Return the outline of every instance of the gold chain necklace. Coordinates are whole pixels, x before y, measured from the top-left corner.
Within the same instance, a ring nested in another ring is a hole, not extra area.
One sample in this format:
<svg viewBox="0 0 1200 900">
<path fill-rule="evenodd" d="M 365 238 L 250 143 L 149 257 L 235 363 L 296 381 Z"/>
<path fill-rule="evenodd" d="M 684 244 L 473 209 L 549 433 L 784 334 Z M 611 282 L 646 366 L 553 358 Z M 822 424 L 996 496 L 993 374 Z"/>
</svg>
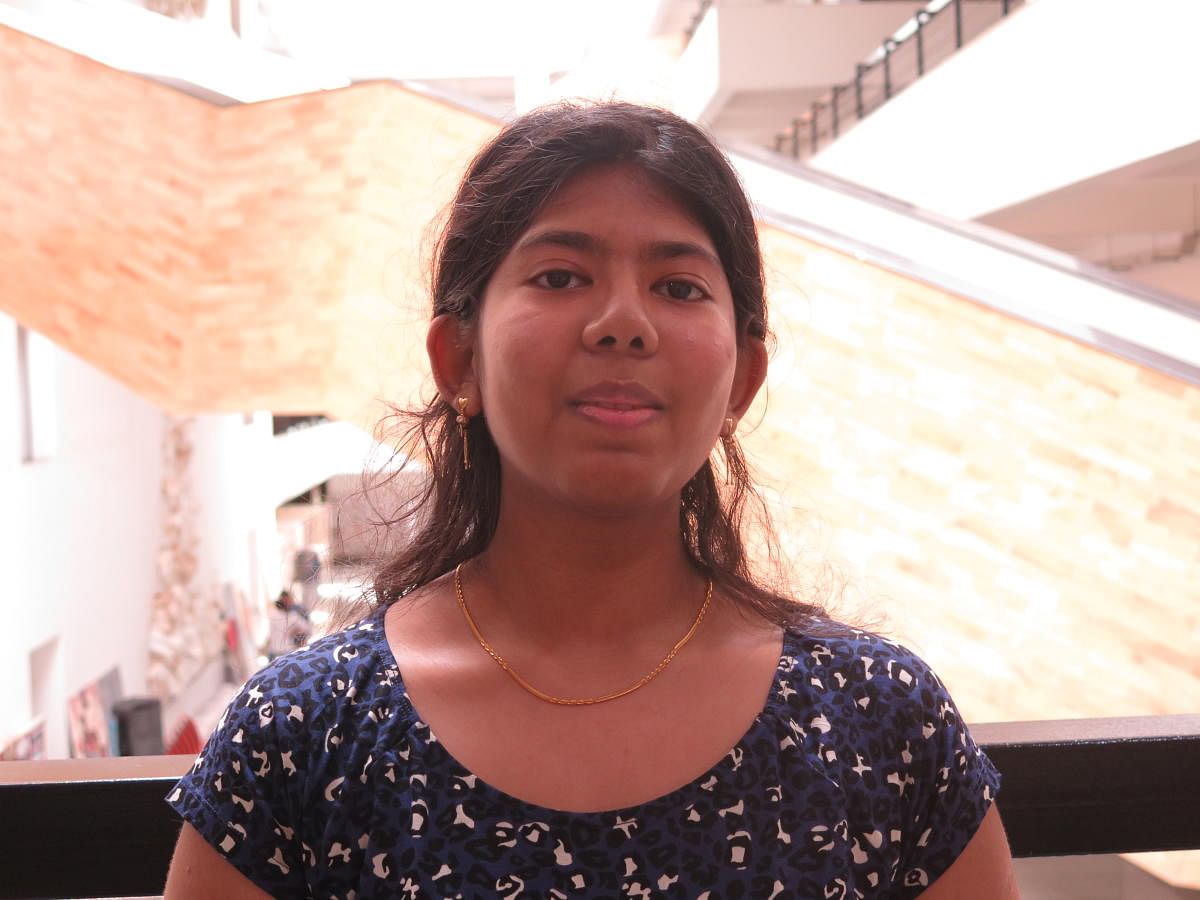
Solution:
<svg viewBox="0 0 1200 900">
<path fill-rule="evenodd" d="M 713 591 L 713 581 L 709 579 L 704 600 L 695 619 L 687 633 L 677 642 L 659 664 L 650 672 L 630 687 L 598 697 L 590 698 L 560 698 L 546 693 L 533 686 L 519 674 L 488 644 L 479 631 L 466 605 L 461 582 L 461 570 L 464 564 L 460 563 L 454 571 L 454 583 L 458 604 L 474 636 L 482 647 L 519 686 L 541 700 L 558 705 L 592 705 L 616 699 L 628 695 L 646 685 L 661 673 L 695 634 L 710 605 Z"/>
</svg>

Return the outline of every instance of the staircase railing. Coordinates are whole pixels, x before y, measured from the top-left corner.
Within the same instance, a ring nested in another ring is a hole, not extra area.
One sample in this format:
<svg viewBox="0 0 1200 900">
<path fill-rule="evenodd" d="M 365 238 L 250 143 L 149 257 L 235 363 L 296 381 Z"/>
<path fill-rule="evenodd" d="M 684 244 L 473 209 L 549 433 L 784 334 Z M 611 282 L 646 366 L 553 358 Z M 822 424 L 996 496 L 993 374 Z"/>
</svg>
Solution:
<svg viewBox="0 0 1200 900">
<path fill-rule="evenodd" d="M 774 149 L 800 160 L 812 156 L 977 37 L 1023 4 L 1023 0 L 935 0 L 882 42 L 868 59 L 856 65 L 854 77 L 847 82 L 835 85 L 774 137 Z"/>
</svg>

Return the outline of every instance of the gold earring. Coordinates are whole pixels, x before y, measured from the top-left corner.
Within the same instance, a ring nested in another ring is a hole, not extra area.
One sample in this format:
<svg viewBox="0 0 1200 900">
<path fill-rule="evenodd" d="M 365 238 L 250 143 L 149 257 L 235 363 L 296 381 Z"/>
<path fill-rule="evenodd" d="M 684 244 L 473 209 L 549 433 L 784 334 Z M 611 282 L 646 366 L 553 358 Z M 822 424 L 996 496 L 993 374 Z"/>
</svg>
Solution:
<svg viewBox="0 0 1200 900">
<path fill-rule="evenodd" d="M 722 430 L 722 437 L 729 438 L 733 437 L 736 429 L 736 420 L 732 417 L 726 417 L 724 421 L 724 427 Z"/>
<path fill-rule="evenodd" d="M 469 452 L 469 447 L 467 427 L 469 420 L 466 414 L 466 410 L 470 400 L 464 396 L 459 396 L 456 402 L 459 412 L 456 420 L 460 433 L 463 445 L 463 467 L 465 471 L 471 469 L 471 464 Z"/>
</svg>

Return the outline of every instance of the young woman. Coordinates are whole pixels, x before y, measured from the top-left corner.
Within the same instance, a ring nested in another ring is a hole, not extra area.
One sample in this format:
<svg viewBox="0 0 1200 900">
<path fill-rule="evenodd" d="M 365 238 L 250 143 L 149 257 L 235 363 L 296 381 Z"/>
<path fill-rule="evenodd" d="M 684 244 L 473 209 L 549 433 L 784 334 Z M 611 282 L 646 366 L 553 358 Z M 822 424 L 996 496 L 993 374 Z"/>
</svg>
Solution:
<svg viewBox="0 0 1200 900">
<path fill-rule="evenodd" d="M 433 478 L 415 514 L 416 538 L 377 574 L 372 608 L 353 626 L 279 659 L 252 677 L 189 772 L 167 798 L 185 820 L 166 890 L 166 897 L 719 897 L 1015 897 L 1008 846 L 993 803 L 1000 776 L 974 744 L 935 673 L 905 647 L 829 621 L 820 608 L 778 595 L 757 579 L 747 560 L 740 520 L 752 490 L 734 435 L 765 378 L 766 316 L 761 258 L 750 207 L 727 161 L 699 129 L 664 111 L 613 103 L 537 110 L 508 126 L 476 156 L 458 190 L 436 256 L 428 350 L 438 397 L 415 416 L 408 447 L 428 459 Z"/>
</svg>

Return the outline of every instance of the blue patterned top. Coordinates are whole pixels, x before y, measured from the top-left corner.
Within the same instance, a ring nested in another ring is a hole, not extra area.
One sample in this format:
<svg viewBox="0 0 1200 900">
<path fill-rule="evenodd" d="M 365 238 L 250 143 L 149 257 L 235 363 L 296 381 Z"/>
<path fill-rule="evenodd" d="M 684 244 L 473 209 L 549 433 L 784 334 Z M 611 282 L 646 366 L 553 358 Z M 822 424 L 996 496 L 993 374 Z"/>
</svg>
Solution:
<svg viewBox="0 0 1200 900">
<path fill-rule="evenodd" d="M 906 648 L 864 631 L 825 639 L 786 631 L 774 688 L 747 733 L 710 771 L 677 790 L 638 806 L 596 813 L 563 812 L 520 801 L 483 782 L 456 761 L 415 713 L 384 635 L 382 608 L 358 625 L 279 658 L 251 677 L 231 704 L 192 767 L 166 798 L 171 806 L 248 878 L 275 897 L 540 898 L 901 898 L 915 897 L 949 867 L 970 839 L 996 796 L 1001 776 L 971 738 L 948 693 L 928 665 Z"/>
</svg>

